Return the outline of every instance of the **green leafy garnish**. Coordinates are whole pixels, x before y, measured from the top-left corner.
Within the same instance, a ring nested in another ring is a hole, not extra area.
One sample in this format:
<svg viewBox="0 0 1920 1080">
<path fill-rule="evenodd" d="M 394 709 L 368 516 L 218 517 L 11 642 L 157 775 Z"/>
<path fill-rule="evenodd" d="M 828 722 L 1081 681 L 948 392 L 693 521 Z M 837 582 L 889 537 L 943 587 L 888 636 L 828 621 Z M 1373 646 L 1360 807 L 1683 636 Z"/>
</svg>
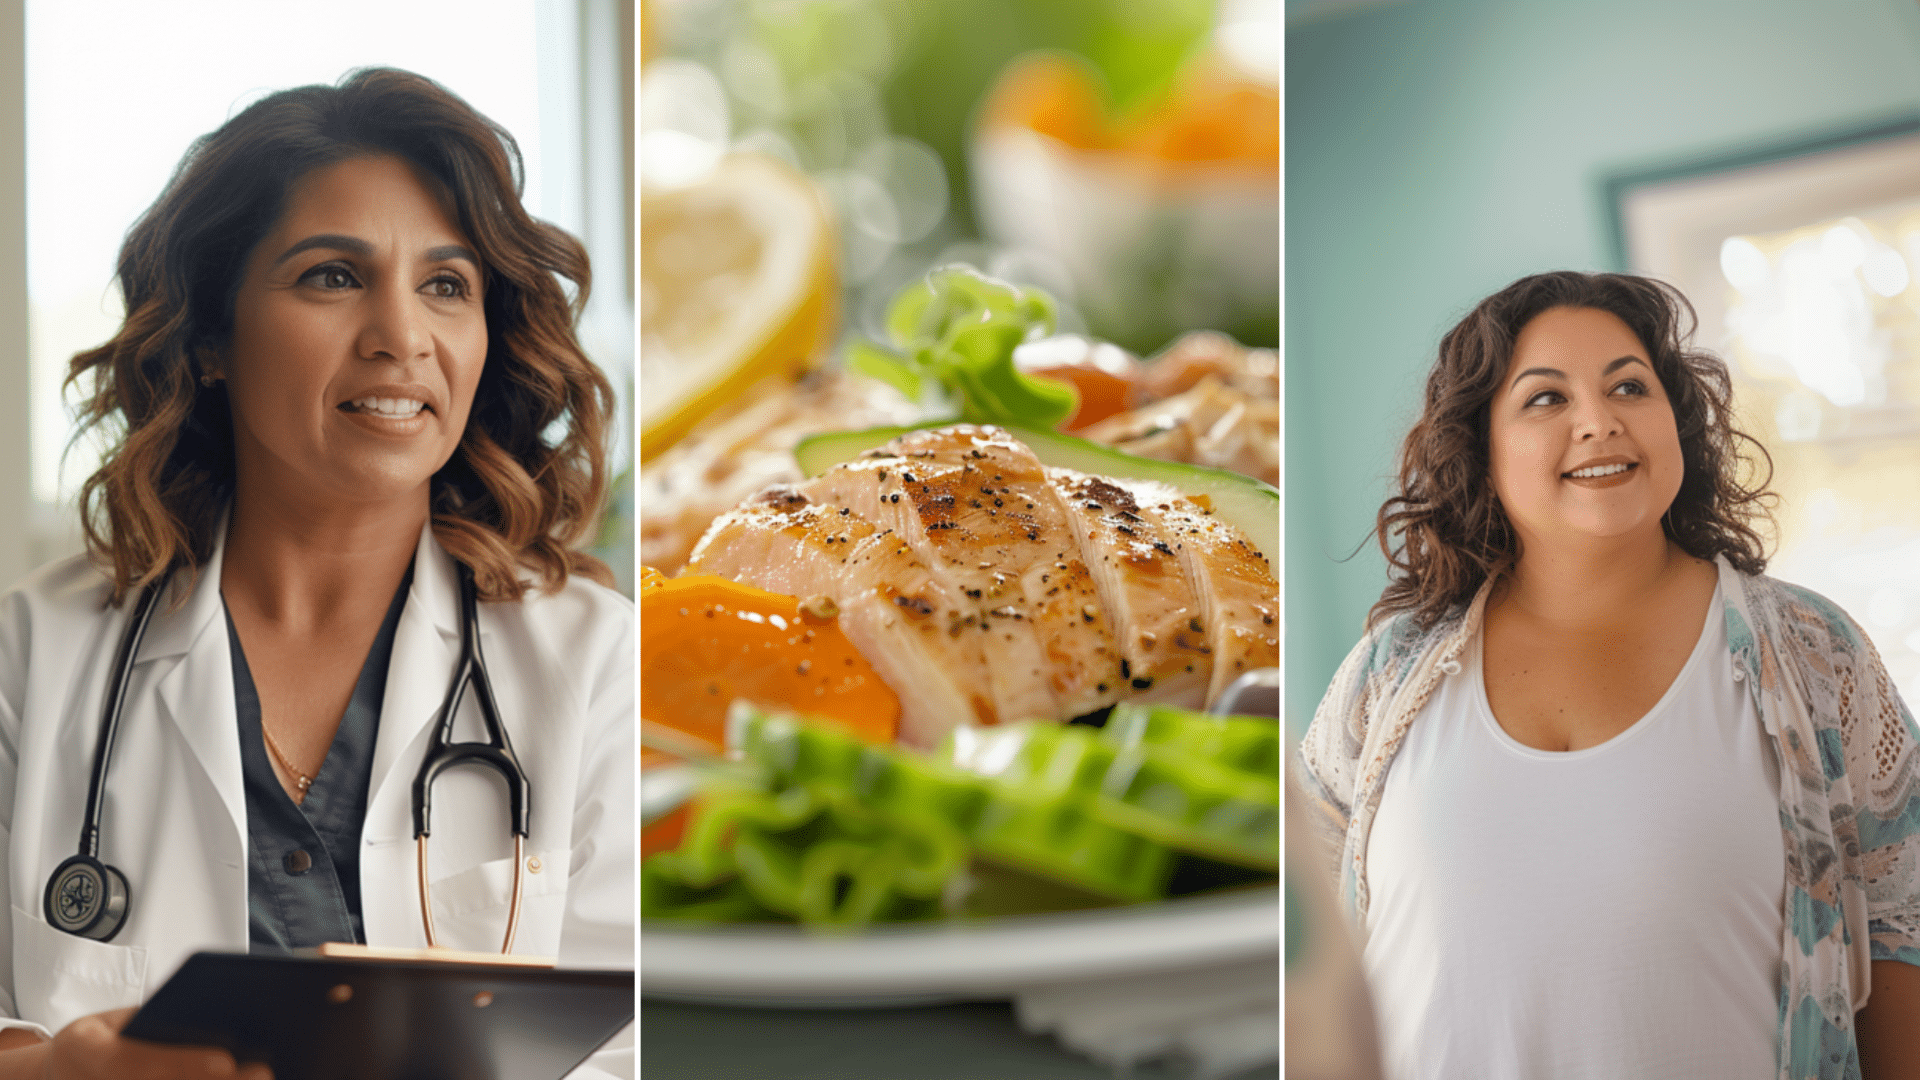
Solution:
<svg viewBox="0 0 1920 1080">
<path fill-rule="evenodd" d="M 892 347 L 858 340 L 847 349 L 849 369 L 886 382 L 916 400 L 925 400 L 934 387 L 957 403 L 960 421 L 1051 428 L 1074 413 L 1078 395 L 1070 385 L 1020 372 L 1013 363 L 1013 351 L 1021 343 L 1051 334 L 1055 321 L 1054 302 L 1044 292 L 999 281 L 963 264 L 938 268 L 904 289 L 894 298 L 885 321 Z"/>
</svg>

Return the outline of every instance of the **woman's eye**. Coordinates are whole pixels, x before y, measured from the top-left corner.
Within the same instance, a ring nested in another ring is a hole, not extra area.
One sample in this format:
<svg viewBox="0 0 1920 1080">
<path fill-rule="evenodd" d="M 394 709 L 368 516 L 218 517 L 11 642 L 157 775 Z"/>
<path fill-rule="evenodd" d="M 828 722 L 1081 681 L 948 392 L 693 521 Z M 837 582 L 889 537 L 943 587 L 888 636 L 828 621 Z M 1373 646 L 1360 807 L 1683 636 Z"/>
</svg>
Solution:
<svg viewBox="0 0 1920 1080">
<path fill-rule="evenodd" d="M 444 275 L 431 279 L 424 288 L 430 296 L 443 299 L 461 298 L 468 294 L 467 283 L 461 278 L 450 275 Z"/>
<path fill-rule="evenodd" d="M 351 272 L 345 267 L 333 264 L 324 264 L 308 271 L 305 276 L 306 280 L 324 289 L 338 290 L 351 288 L 358 284 Z"/>
<path fill-rule="evenodd" d="M 1556 404 L 1563 400 L 1558 391 L 1544 390 L 1533 395 L 1525 403 L 1527 407 L 1531 407 Z"/>
<path fill-rule="evenodd" d="M 1631 396 L 1644 396 L 1647 392 L 1645 384 L 1635 379 L 1630 379 L 1622 382 L 1613 389 L 1613 393 Z"/>
</svg>

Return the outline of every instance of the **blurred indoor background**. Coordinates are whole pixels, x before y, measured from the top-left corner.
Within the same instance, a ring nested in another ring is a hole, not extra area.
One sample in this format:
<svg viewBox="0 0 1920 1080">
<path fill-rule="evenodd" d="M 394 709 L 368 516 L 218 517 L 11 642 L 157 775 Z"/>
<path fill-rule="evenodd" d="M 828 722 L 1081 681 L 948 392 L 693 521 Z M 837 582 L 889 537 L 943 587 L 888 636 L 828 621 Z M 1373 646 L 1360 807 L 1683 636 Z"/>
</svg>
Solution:
<svg viewBox="0 0 1920 1080">
<path fill-rule="evenodd" d="M 1276 220 L 1271 175 L 1278 162 L 1275 93 L 1245 91 L 1278 78 L 1277 0 L 817 0 L 662 0 L 647 7 L 641 126 L 643 182 L 664 190 L 693 184 L 727 152 L 759 152 L 781 160 L 810 176 L 832 207 L 847 330 L 877 336 L 885 303 L 901 285 L 941 262 L 965 261 L 1014 282 L 1041 285 L 1065 302 L 1061 328 L 1090 332 L 1144 354 L 1183 330 L 1203 326 L 1228 331 L 1248 344 L 1271 345 L 1278 339 Z M 1066 193 L 1036 213 L 1029 199 L 1042 189 Z M 1177 172 L 1197 161 L 1212 167 L 1202 179 Z M 1222 273 L 1221 258 L 1246 264 L 1240 272 Z"/>
<path fill-rule="evenodd" d="M 456 6 L 347 0 L 320 8 L 229 0 L 201 0 L 191 5 L 140 4 L 121 0 L 5 0 L 0 12 L 0 336 L 0 565 L 0 585 L 41 563 L 80 550 L 74 493 L 97 462 L 96 447 L 72 441 L 71 409 L 60 388 L 70 356 L 109 338 L 123 314 L 113 269 L 123 233 L 159 193 L 191 141 L 268 92 L 308 83 L 331 83 L 356 66 L 398 66 L 434 78 L 513 133 L 525 155 L 527 208 L 582 238 L 592 259 L 595 283 L 579 332 L 588 353 L 606 370 L 622 400 L 612 466 L 621 477 L 596 549 L 631 590 L 632 536 L 633 265 L 632 261 L 634 9 L 630 0 L 478 0 Z"/>
<path fill-rule="evenodd" d="M 1908 702 L 1920 699 L 1920 4 L 1907 0 L 1807 4 L 1791 0 L 1543 4 L 1512 0 L 1289 0 L 1286 15 L 1286 642 L 1289 721 L 1302 729 L 1385 583 L 1384 564 L 1368 536 L 1441 334 L 1484 296 L 1525 274 L 1559 268 L 1645 272 L 1678 283 L 1701 311 L 1699 342 L 1733 364 L 1742 424 L 1772 451 L 1777 471 L 1779 547 L 1771 572 L 1827 594 L 1866 625 Z"/>
</svg>

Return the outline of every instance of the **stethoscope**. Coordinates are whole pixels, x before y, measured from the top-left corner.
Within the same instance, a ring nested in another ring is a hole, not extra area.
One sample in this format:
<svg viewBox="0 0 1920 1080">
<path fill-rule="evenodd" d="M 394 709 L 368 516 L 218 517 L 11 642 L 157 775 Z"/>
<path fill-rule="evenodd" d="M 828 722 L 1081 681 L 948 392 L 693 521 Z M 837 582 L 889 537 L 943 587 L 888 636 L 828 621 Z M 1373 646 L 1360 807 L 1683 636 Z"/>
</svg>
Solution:
<svg viewBox="0 0 1920 1080">
<path fill-rule="evenodd" d="M 502 953 L 511 953 L 519 919 L 525 872 L 524 847 L 528 832 L 529 785 L 500 721 L 479 639 L 477 591 L 470 568 L 457 563 L 462 620 L 459 662 L 412 789 L 412 813 L 421 913 L 428 947 L 438 947 L 429 891 L 427 862 L 432 786 L 443 771 L 461 765 L 484 765 L 497 771 L 506 782 L 514 844 L 515 871 Z M 130 888 L 124 873 L 98 859 L 102 796 L 133 662 L 158 602 L 172 574 L 143 590 L 118 648 L 107 692 L 96 747 L 78 853 L 63 861 L 49 880 L 43 898 L 47 923 L 65 932 L 98 941 L 110 941 L 123 926 L 130 908 Z M 488 742 L 450 742 L 454 719 L 468 684 L 472 683 Z"/>
</svg>

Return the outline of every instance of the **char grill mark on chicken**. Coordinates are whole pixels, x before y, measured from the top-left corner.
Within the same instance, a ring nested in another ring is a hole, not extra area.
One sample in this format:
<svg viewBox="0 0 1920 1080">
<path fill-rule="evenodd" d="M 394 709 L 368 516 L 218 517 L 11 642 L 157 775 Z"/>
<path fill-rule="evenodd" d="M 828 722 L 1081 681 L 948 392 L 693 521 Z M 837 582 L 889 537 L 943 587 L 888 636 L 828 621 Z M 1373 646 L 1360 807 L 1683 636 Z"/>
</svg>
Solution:
<svg viewBox="0 0 1920 1080">
<path fill-rule="evenodd" d="M 1213 666 L 1210 642 L 1204 630 L 1204 611 L 1179 555 L 1180 538 L 1166 533 L 1160 515 L 1143 512 L 1141 503 L 1169 505 L 1180 497 L 1170 489 L 1097 477 L 1064 470 L 1052 470 L 1051 486 L 1066 508 L 1104 606 L 1114 626 L 1125 628 L 1118 641 L 1127 696 L 1197 707 L 1206 703 Z"/>
<path fill-rule="evenodd" d="M 991 429 L 961 426 L 906 435 L 880 452 L 822 475 L 807 486 L 813 497 L 868 513 L 907 536 L 922 560 L 962 600 L 959 608 L 942 613 L 950 633 L 978 639 L 988 666 L 986 681 L 1002 719 L 1069 716 L 1094 710 L 1119 699 L 1118 662 L 1103 608 L 1089 621 L 1082 612 L 1097 600 L 1063 514 L 1048 494 L 1046 471 L 1024 446 Z"/>
<path fill-rule="evenodd" d="M 1062 719 L 1110 706 L 1125 696 L 1110 616 L 1098 593 L 1066 511 L 1053 491 L 1048 472 L 1027 447 L 996 429 L 962 426 L 907 436 L 898 442 L 903 462 L 947 467 L 932 483 L 907 483 L 931 547 L 941 556 L 929 565 L 953 567 L 960 573 L 990 574 L 1000 593 L 995 602 L 984 605 L 989 620 L 1027 624 L 1038 652 L 1020 658 L 1037 667 L 1037 676 L 1052 699 L 1050 711 L 1033 715 Z M 917 479 L 909 463 L 902 469 Z"/>
<path fill-rule="evenodd" d="M 1279 666 L 1278 599 L 1272 565 L 1244 535 L 1192 501 L 1178 500 L 1166 504 L 1141 507 L 1144 515 L 1159 521 L 1164 532 L 1177 542 L 1176 552 L 1202 606 L 1201 623 L 1205 629 L 1214 664 L 1205 699 L 1210 703 L 1238 676 L 1255 668 Z"/>
</svg>

